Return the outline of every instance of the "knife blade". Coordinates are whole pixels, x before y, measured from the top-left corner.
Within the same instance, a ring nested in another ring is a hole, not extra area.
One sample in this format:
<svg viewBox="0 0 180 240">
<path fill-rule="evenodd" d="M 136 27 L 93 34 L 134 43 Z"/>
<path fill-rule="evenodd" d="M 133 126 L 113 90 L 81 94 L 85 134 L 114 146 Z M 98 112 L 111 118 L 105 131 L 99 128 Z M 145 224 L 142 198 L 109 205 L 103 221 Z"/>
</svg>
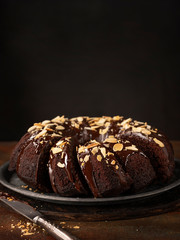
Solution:
<svg viewBox="0 0 180 240">
<path fill-rule="evenodd" d="M 13 200 L 11 199 L 9 200 L 5 198 L 0 198 L 0 202 L 1 201 L 20 214 L 36 224 L 41 226 L 55 238 L 58 240 L 78 240 L 78 238 L 77 238 L 64 230 L 60 228 L 58 228 L 45 219 L 42 214 L 27 203 L 22 202 L 14 199 Z"/>
</svg>

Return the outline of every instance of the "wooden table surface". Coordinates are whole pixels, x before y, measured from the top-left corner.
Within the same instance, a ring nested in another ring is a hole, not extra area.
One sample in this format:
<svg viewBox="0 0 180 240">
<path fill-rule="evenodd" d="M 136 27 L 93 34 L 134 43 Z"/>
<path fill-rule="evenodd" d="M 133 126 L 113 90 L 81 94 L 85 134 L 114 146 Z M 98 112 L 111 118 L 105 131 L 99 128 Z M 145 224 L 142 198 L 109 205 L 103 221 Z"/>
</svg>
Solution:
<svg viewBox="0 0 180 240">
<path fill-rule="evenodd" d="M 88 207 L 84 208 L 80 206 L 62 206 L 58 208 L 57 206 L 51 207 L 51 211 L 46 212 L 46 205 L 40 203 L 39 209 L 54 223 L 70 232 L 80 239 L 82 240 L 99 239 L 97 240 L 105 239 L 109 239 L 113 240 L 118 239 L 139 239 L 137 240 L 145 239 L 180 240 L 180 188 L 176 188 L 174 191 L 153 199 L 149 203 L 145 202 L 141 202 L 139 205 L 133 204 L 126 205 L 108 206 L 101 208 L 98 207 L 94 208 Z M 7 207 L 0 203 L 0 239 L 6 240 L 27 239 L 35 239 L 42 240 L 40 239 L 53 240 L 53 238 L 43 229 L 33 224 L 28 220 L 13 211 Z M 10 153 L 16 142 L 0 142 L 0 165 L 8 161 Z M 175 157 L 180 159 L 180 141 L 172 141 L 175 153 Z M 0 191 L 9 192 L 9 191 L 0 185 Z M 58 214 L 57 212 L 59 208 L 60 212 Z"/>
</svg>

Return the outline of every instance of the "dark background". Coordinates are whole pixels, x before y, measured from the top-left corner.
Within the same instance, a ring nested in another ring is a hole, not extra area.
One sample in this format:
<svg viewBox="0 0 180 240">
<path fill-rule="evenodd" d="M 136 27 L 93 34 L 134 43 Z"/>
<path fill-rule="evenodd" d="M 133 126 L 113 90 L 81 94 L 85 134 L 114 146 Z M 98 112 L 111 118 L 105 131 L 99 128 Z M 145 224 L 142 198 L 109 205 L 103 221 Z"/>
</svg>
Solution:
<svg viewBox="0 0 180 240">
<path fill-rule="evenodd" d="M 179 74 L 180 38 L 179 25 L 180 21 L 179 6 L 179 1 L 115 1 L 111 0 L 107 1 L 59 1 L 31 1 L 3 0 L 1 4 L 1 34 L 0 38 L 1 44 L 1 76 L 0 123 L 1 129 L 0 140 L 17 140 L 26 130 L 34 122 L 52 118 L 58 115 L 64 115 L 70 117 L 81 115 L 99 116 L 104 115 L 122 115 L 147 122 L 161 129 L 172 139 L 180 139 L 180 93 Z"/>
</svg>

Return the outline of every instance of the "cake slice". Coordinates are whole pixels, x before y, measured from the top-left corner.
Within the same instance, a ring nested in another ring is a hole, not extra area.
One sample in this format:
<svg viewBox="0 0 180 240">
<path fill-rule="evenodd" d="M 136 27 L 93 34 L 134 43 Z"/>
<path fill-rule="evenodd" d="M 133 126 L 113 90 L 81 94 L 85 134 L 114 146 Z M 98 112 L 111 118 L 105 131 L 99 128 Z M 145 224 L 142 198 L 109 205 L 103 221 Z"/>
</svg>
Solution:
<svg viewBox="0 0 180 240">
<path fill-rule="evenodd" d="M 83 146 L 80 146 L 77 151 L 79 164 L 86 180 L 94 196 L 95 197 L 99 197 L 118 196 L 129 189 L 132 183 L 132 180 L 129 174 L 125 173 L 121 165 L 117 160 L 114 154 L 111 152 L 100 143 L 94 140 L 89 142 Z"/>
</svg>

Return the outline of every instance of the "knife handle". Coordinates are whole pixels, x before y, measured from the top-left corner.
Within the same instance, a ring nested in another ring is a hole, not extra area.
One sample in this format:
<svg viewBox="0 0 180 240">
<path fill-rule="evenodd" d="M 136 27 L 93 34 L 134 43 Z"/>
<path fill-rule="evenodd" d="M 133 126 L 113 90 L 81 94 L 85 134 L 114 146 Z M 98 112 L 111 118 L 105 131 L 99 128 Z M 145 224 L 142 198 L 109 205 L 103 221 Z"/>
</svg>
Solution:
<svg viewBox="0 0 180 240">
<path fill-rule="evenodd" d="M 56 227 L 49 222 L 44 219 L 44 218 L 37 216 L 32 220 L 38 225 L 39 225 L 49 232 L 55 239 L 60 240 L 77 240 L 79 239 L 74 236 L 73 236 L 67 232 L 62 229 L 60 229 Z"/>
</svg>

